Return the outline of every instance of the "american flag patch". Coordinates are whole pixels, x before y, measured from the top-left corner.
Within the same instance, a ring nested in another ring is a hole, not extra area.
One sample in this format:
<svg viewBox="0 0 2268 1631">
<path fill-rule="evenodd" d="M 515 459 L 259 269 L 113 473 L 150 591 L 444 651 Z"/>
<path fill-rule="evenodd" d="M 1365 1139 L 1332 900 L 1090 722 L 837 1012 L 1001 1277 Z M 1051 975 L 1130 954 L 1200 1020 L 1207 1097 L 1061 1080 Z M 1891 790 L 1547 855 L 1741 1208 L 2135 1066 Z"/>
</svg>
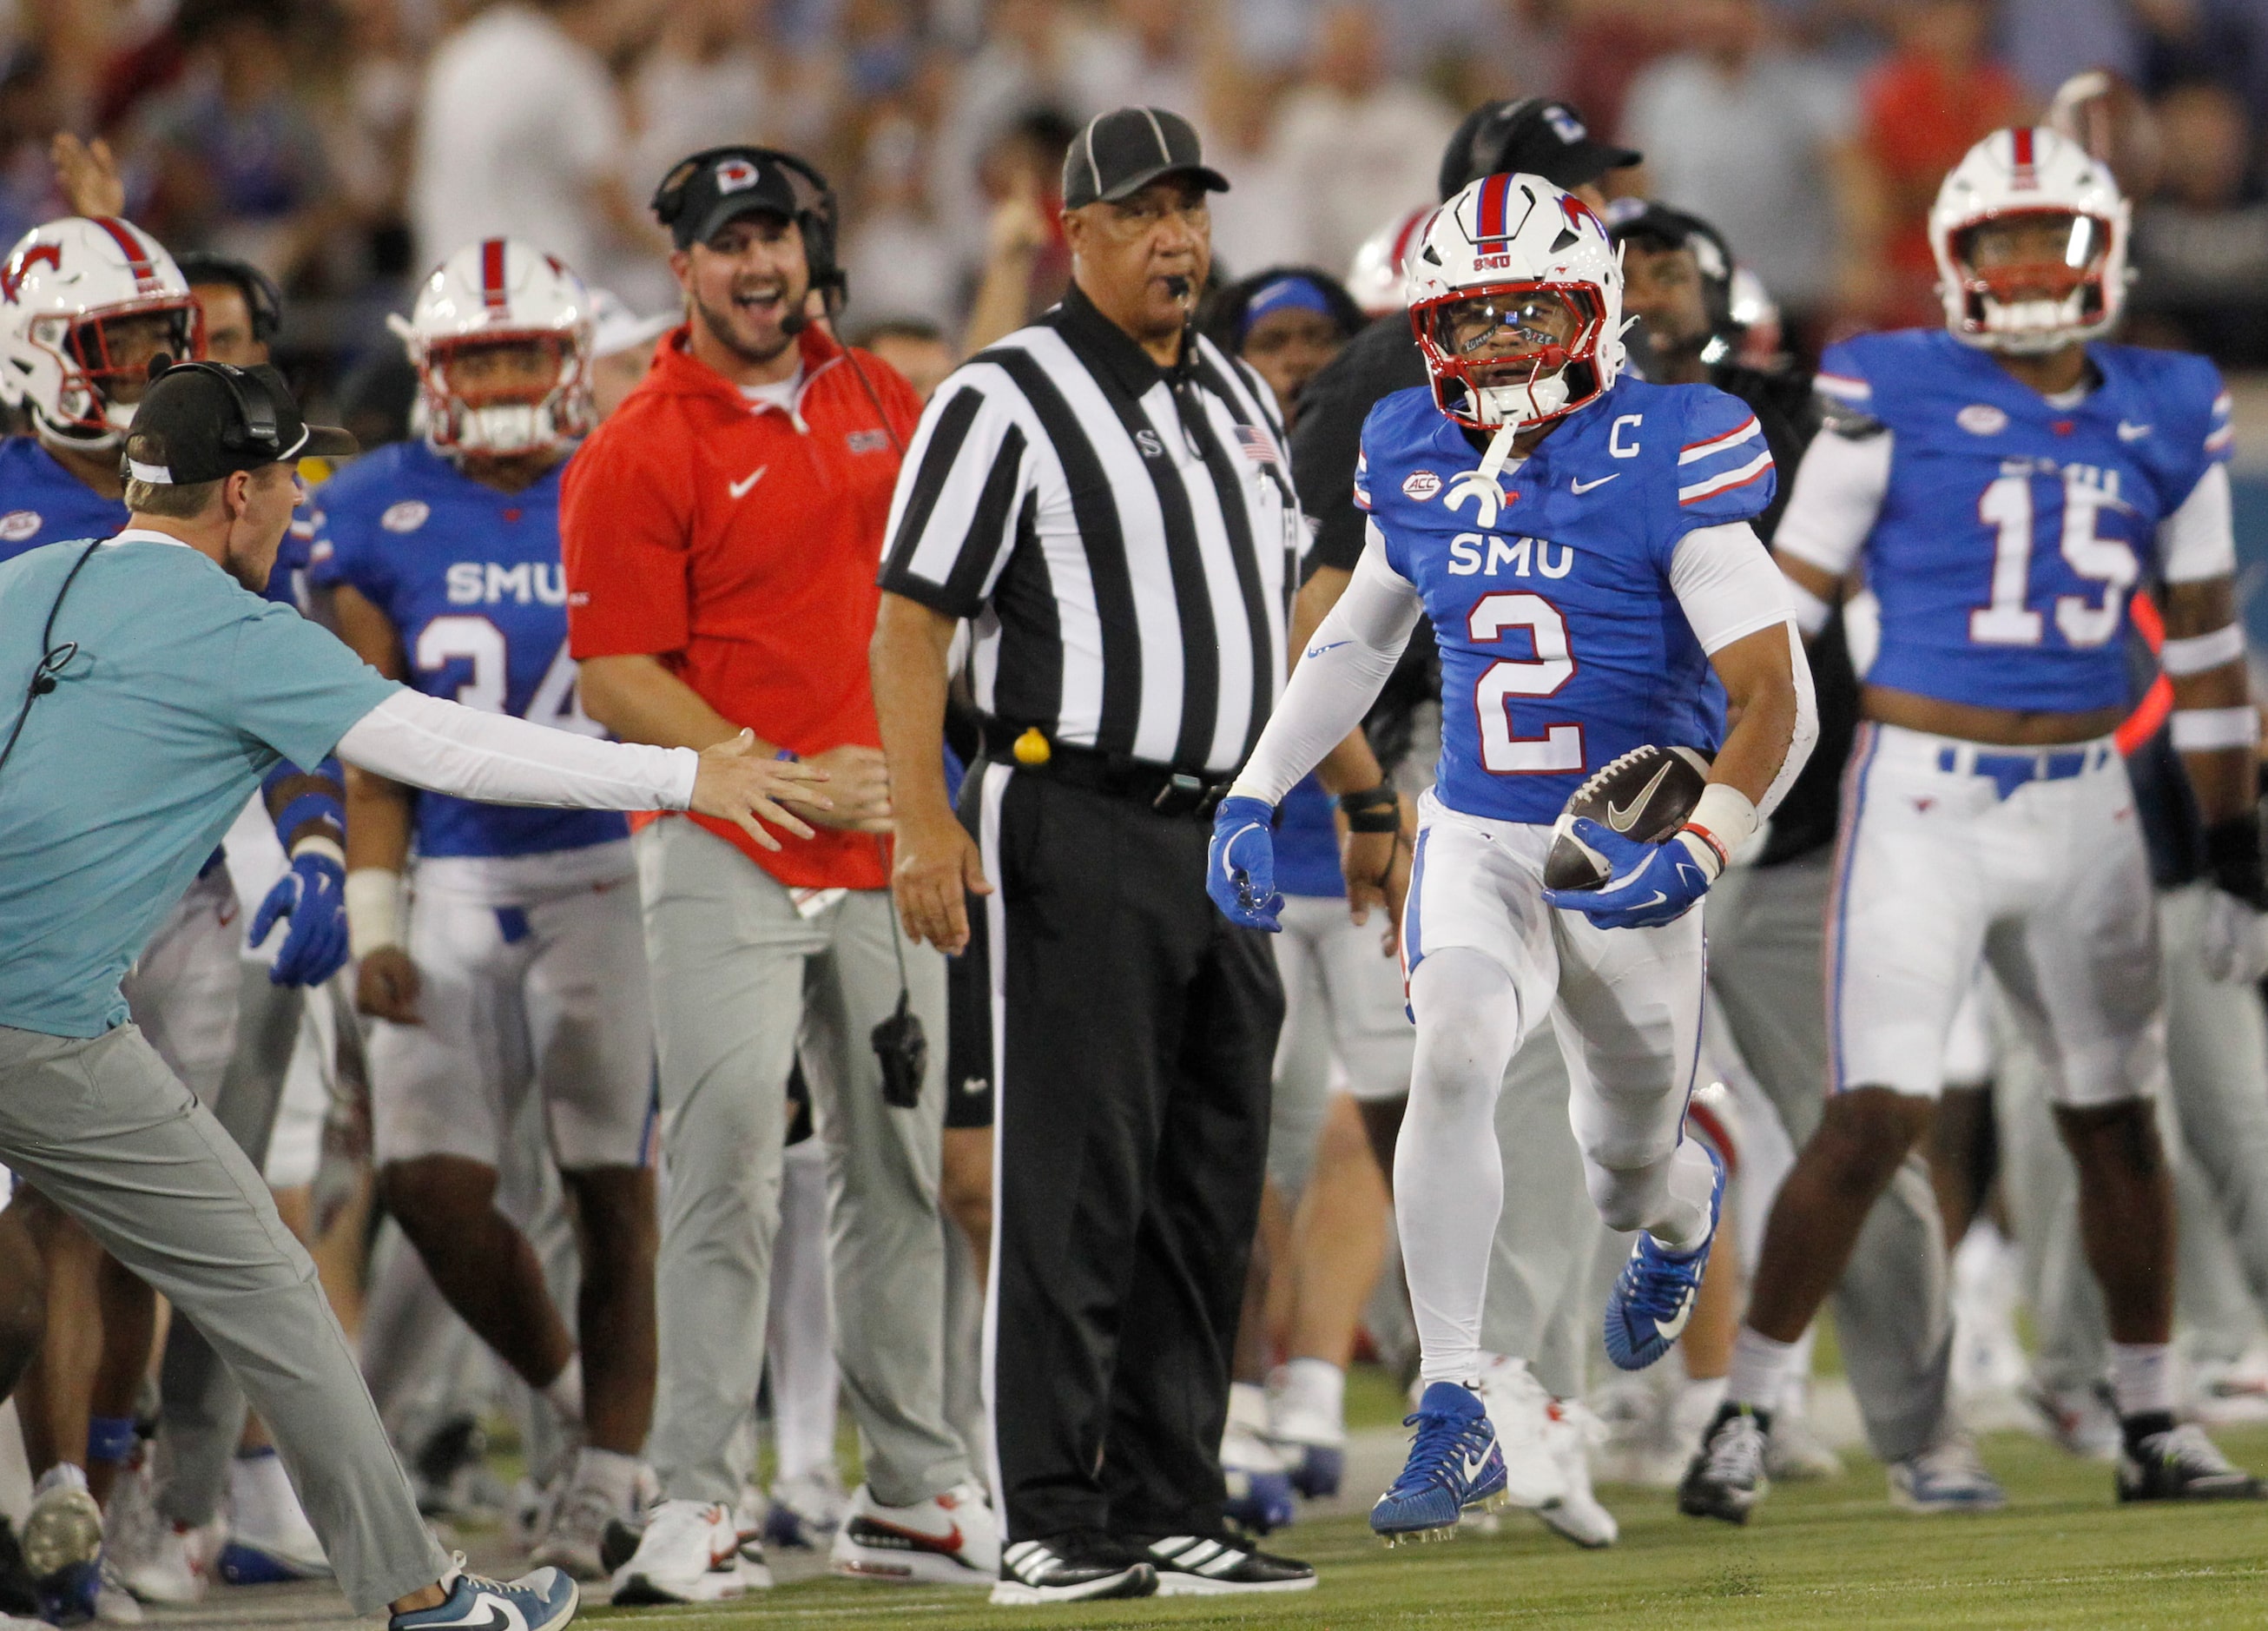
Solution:
<svg viewBox="0 0 2268 1631">
<path fill-rule="evenodd" d="M 1260 427 L 1240 424 L 1236 428 L 1236 439 L 1244 454 L 1255 461 L 1265 465 L 1280 465 L 1281 458 L 1274 440 Z"/>
</svg>

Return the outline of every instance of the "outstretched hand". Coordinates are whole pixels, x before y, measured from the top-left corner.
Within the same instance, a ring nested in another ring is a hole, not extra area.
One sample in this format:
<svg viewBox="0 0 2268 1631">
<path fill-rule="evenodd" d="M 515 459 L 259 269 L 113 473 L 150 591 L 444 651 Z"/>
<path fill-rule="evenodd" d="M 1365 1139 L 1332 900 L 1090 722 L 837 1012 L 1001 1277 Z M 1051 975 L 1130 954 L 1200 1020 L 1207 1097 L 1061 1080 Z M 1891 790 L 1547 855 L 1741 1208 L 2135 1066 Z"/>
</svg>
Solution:
<svg viewBox="0 0 2268 1631">
<path fill-rule="evenodd" d="M 49 153 L 58 188 L 76 214 L 90 218 L 123 215 L 127 191 L 117 163 L 107 144 L 99 137 L 87 143 L 70 132 L 60 132 L 51 139 Z"/>
<path fill-rule="evenodd" d="M 734 823 L 763 849 L 779 851 L 782 844 L 762 823 L 768 823 L 803 839 L 815 836 L 812 827 L 784 807 L 782 801 L 790 799 L 806 809 L 831 810 L 833 802 L 816 787 L 829 779 L 827 771 L 812 764 L 771 758 L 758 752 L 753 731 L 743 729 L 737 736 L 703 750 L 689 808 L 693 812 Z"/>
</svg>

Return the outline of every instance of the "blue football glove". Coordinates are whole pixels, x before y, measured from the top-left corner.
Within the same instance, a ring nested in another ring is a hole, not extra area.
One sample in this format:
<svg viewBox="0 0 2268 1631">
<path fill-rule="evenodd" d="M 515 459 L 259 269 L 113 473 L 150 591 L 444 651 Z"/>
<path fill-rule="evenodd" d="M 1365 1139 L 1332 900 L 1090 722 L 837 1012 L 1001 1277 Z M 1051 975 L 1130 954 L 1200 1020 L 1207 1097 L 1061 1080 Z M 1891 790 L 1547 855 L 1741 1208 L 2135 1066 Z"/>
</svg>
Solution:
<svg viewBox="0 0 2268 1631">
<path fill-rule="evenodd" d="M 1578 817 L 1570 829 L 1573 836 L 1609 861 L 1611 871 L 1608 884 L 1596 890 L 1544 890 L 1544 899 L 1554 907 L 1581 912 L 1601 928 L 1647 927 L 1668 924 L 1684 915 L 1706 892 L 1713 880 L 1685 844 L 1675 838 L 1657 845 L 1631 840 L 1594 820 Z"/>
<path fill-rule="evenodd" d="M 266 941 L 278 919 L 289 918 L 289 928 L 269 977 L 274 985 L 306 987 L 321 984 L 345 964 L 350 952 L 343 889 L 345 868 L 330 855 L 309 845 L 292 859 L 291 869 L 263 898 L 250 927 L 249 941 L 255 948 Z"/>
<path fill-rule="evenodd" d="M 1257 799 L 1233 796 L 1224 799 L 1217 810 L 1208 860 L 1206 887 L 1209 896 L 1226 916 L 1241 926 L 1280 932 L 1278 916 L 1284 899 L 1275 888 L 1272 846 L 1273 807 Z"/>
</svg>

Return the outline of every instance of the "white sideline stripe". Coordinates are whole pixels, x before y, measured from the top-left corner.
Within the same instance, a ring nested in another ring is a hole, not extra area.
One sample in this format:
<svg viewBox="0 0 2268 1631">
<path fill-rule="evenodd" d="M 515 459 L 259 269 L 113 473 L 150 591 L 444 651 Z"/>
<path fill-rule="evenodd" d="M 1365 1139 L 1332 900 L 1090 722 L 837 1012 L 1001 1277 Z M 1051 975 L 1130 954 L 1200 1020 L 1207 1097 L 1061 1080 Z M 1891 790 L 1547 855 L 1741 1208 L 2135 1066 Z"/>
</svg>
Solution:
<svg viewBox="0 0 2268 1631">
<path fill-rule="evenodd" d="M 1689 446 L 1681 453 L 1678 463 L 1682 466 L 1709 458 L 1752 439 L 1761 432 L 1757 417 L 1752 414 L 1743 424 L 1714 439 Z"/>
<path fill-rule="evenodd" d="M 1768 449 L 1747 464 L 1679 490 L 1678 497 L 1681 506 L 1740 484 L 1754 476 L 1773 461 Z"/>
</svg>

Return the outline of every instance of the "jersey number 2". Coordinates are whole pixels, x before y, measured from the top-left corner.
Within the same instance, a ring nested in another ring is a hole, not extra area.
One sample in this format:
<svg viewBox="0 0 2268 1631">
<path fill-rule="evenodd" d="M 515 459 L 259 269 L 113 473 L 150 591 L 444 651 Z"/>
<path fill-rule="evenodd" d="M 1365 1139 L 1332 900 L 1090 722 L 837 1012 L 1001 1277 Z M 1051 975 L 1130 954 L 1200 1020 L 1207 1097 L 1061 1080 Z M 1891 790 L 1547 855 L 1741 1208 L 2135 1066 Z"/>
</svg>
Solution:
<svg viewBox="0 0 2268 1631">
<path fill-rule="evenodd" d="M 2061 594 L 2053 601 L 2056 625 L 2070 646 L 2088 647 L 2105 645 L 2121 628 L 2124 594 L 2139 577 L 2139 565 L 2132 548 L 2122 540 L 2097 536 L 2095 525 L 2101 508 L 2115 501 L 2098 489 L 2069 475 L 2066 476 L 2060 553 L 2077 576 L 2105 586 L 2099 604 L 2082 594 Z M 2045 628 L 2043 611 L 2028 604 L 2030 562 L 2035 539 L 2035 506 L 2031 477 L 2008 474 L 1988 484 L 1978 502 L 1979 519 L 1997 530 L 1988 604 L 1970 611 L 1970 638 L 1979 645 L 2028 646 L 2041 644 Z"/>
<path fill-rule="evenodd" d="M 477 615 L 453 614 L 435 617 L 419 632 L 415 656 L 416 667 L 431 672 L 459 661 L 469 665 L 470 677 L 458 688 L 455 700 L 463 705 L 496 712 L 507 712 L 509 668 L 505 634 L 490 617 Z M 577 666 L 563 640 L 530 699 L 524 717 L 534 723 L 593 737 L 604 736 L 605 729 L 584 712 L 579 701 Z"/>
<path fill-rule="evenodd" d="M 1468 616 L 1468 636 L 1476 644 L 1495 643 L 1514 630 L 1529 631 L 1535 655 L 1531 659 L 1495 661 L 1476 683 L 1475 700 L 1484 768 L 1494 774 L 1559 773 L 1584 769 L 1582 728 L 1578 723 L 1549 724 L 1541 736 L 1521 737 L 1513 733 L 1509 708 L 1513 697 L 1543 698 L 1557 693 L 1576 673 L 1563 616 L 1552 603 L 1534 593 L 1491 593 L 1476 601 Z"/>
</svg>

